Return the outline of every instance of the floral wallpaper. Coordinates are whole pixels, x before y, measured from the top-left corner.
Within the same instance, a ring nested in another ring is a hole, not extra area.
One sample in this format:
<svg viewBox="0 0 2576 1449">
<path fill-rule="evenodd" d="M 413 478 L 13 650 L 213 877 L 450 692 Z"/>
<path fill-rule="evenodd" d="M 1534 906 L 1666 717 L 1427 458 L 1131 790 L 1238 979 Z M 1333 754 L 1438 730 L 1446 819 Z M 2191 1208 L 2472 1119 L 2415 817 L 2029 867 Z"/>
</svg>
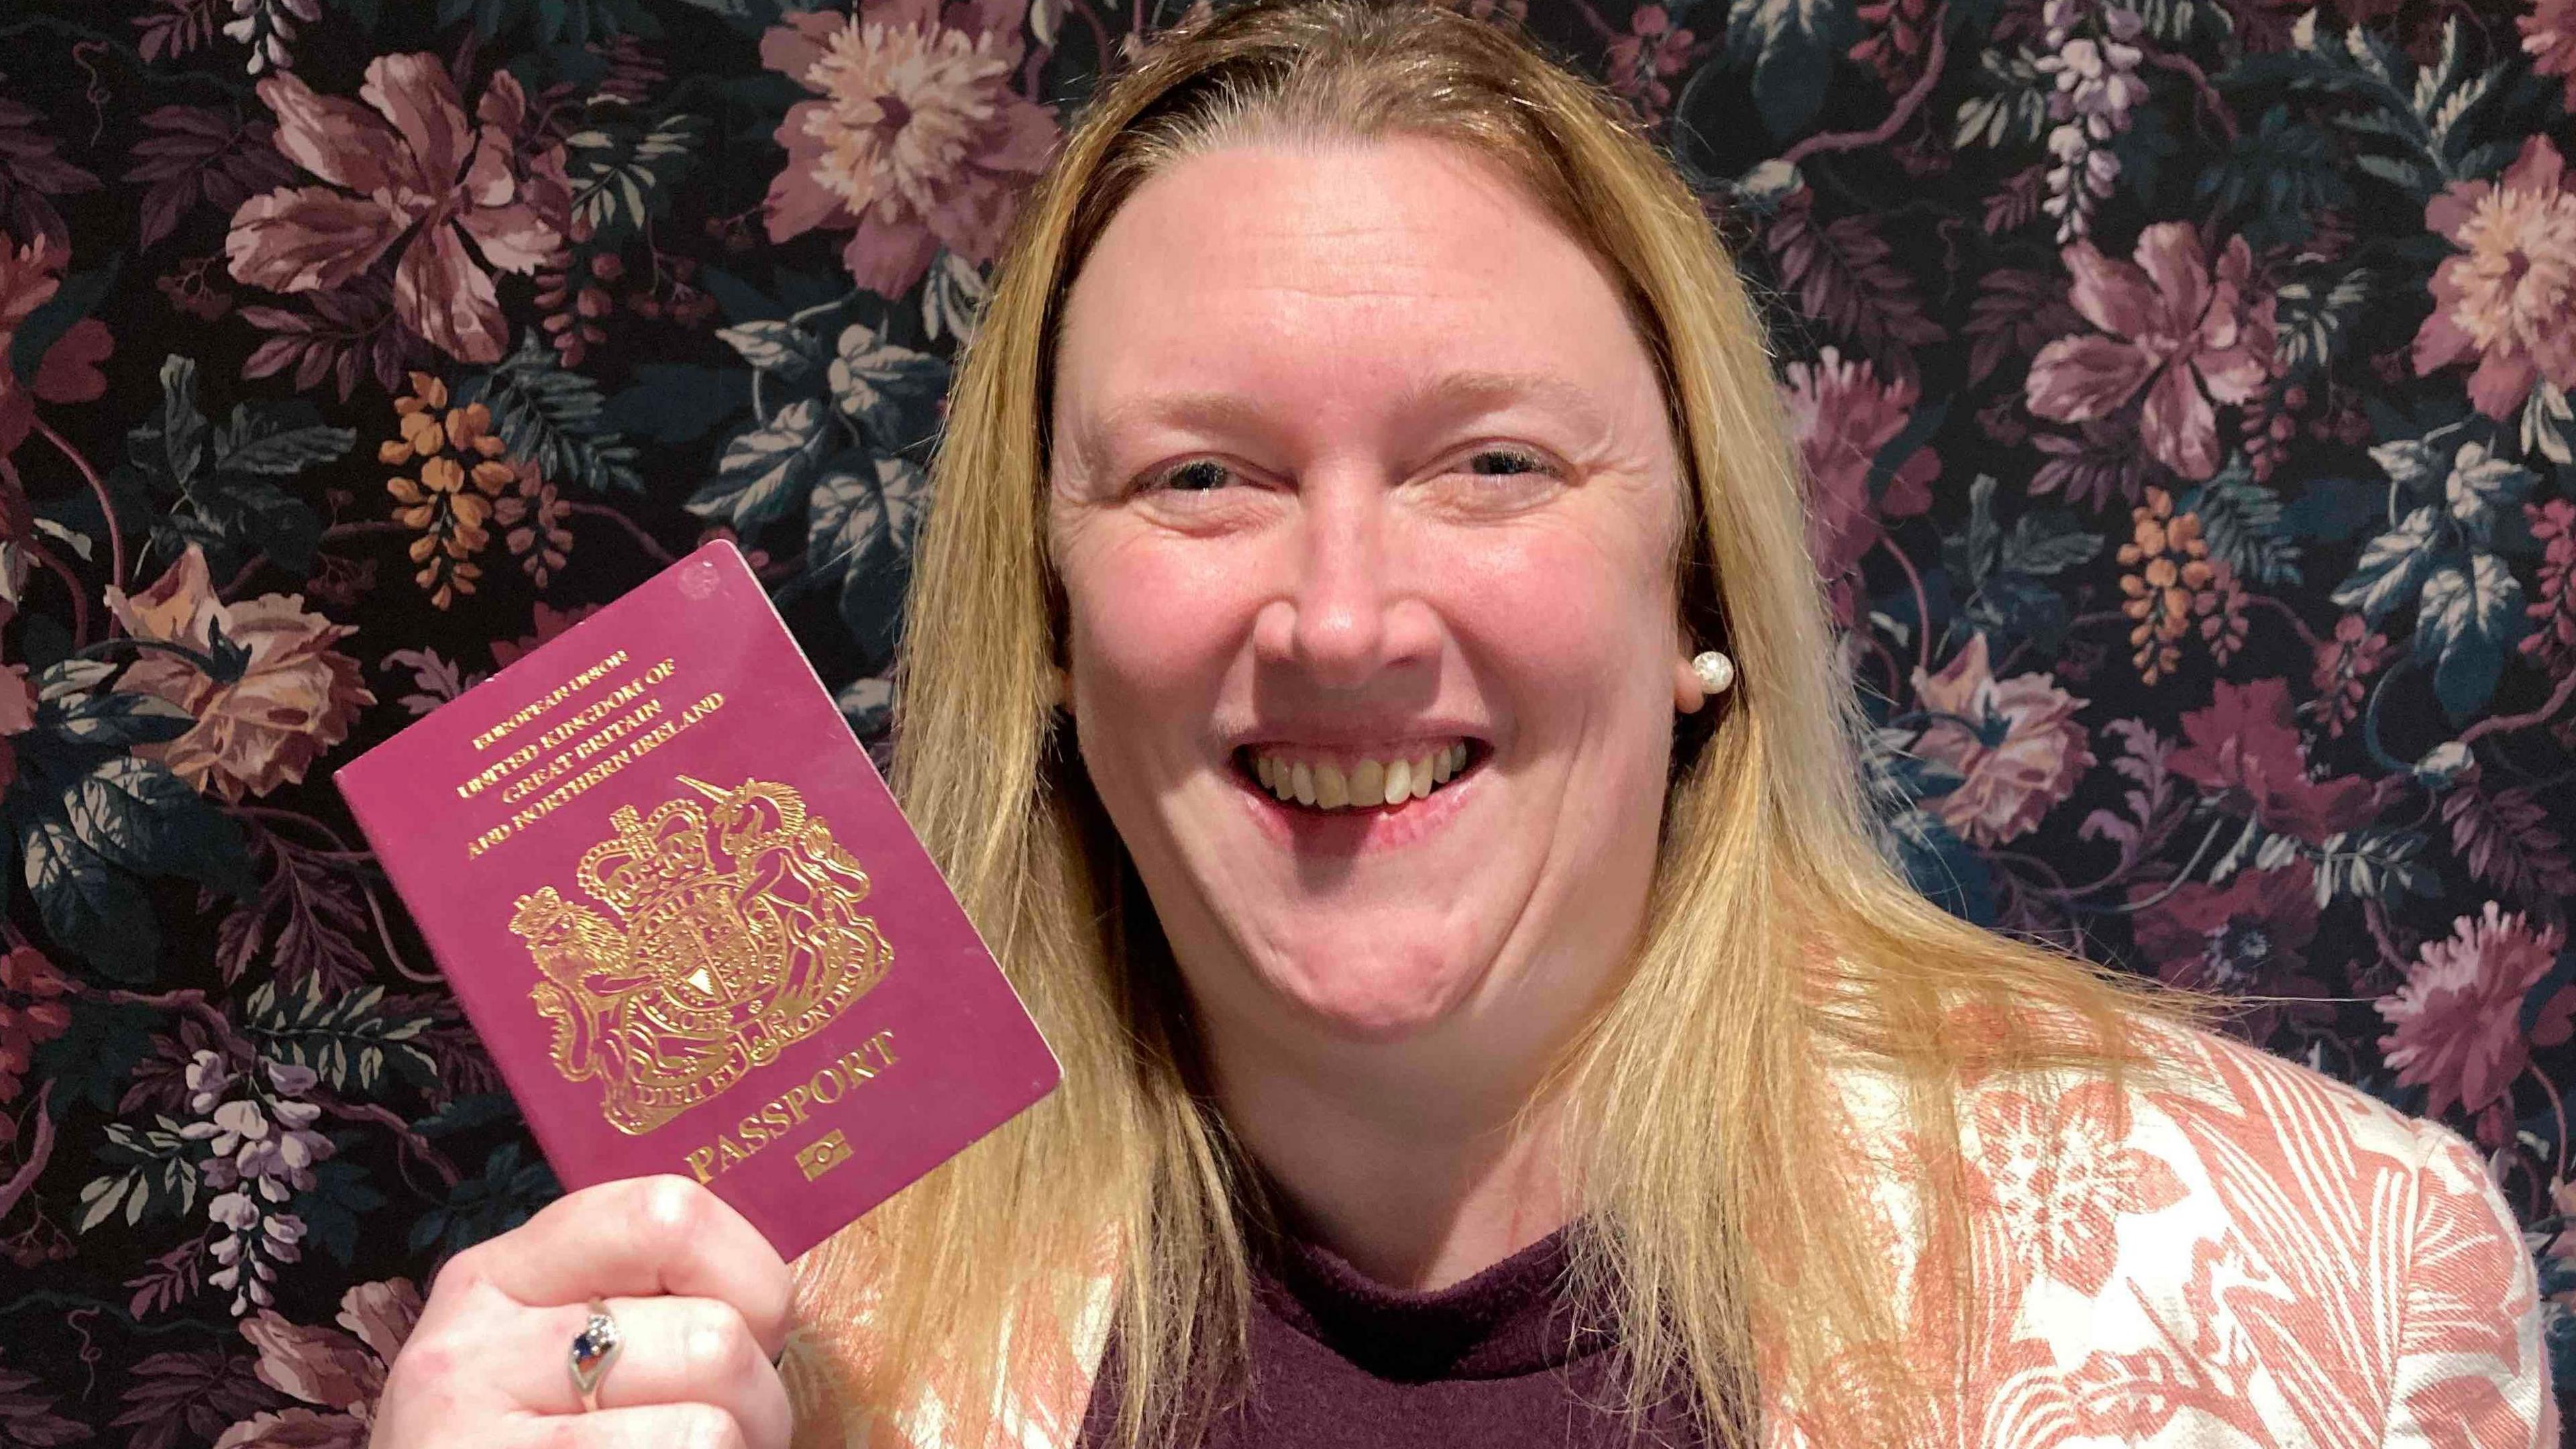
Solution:
<svg viewBox="0 0 2576 1449">
<path fill-rule="evenodd" d="M 558 1189 L 328 782 L 332 769 L 715 534 L 739 538 L 860 733 L 882 737 L 891 652 L 939 399 L 1017 197 L 1095 77 L 1182 0 L 855 0 L 20 0 L 0 10 L 0 1258 L 0 1439 L 15 1445 L 353 1445 L 441 1257 L 522 1220 Z M 1594 72 L 1666 140 L 1774 308 L 1784 390 L 1817 486 L 1811 537 L 1876 727 L 1867 757 L 1893 851 L 1952 910 L 2247 1002 L 2233 1030 L 2471 1136 L 2529 1229 L 2562 1382 L 2576 1384 L 2576 1169 L 2564 1096 L 2576 1082 L 2576 855 L 2576 179 L 2576 1 L 2346 0 L 2317 11 L 2266 0 L 1475 0 Z"/>
</svg>

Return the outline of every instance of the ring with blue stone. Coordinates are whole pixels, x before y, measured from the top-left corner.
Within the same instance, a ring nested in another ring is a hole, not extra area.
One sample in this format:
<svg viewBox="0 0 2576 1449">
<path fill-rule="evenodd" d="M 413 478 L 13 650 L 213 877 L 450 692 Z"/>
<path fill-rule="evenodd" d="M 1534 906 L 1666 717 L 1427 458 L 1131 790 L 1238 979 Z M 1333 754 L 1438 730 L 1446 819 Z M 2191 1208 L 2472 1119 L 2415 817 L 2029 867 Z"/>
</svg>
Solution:
<svg viewBox="0 0 2576 1449">
<path fill-rule="evenodd" d="M 583 1411 L 599 1408 L 598 1386 L 622 1347 L 622 1336 L 604 1301 L 594 1297 L 588 1302 L 589 1316 L 583 1328 L 574 1336 L 569 1350 L 568 1368 Z"/>
</svg>

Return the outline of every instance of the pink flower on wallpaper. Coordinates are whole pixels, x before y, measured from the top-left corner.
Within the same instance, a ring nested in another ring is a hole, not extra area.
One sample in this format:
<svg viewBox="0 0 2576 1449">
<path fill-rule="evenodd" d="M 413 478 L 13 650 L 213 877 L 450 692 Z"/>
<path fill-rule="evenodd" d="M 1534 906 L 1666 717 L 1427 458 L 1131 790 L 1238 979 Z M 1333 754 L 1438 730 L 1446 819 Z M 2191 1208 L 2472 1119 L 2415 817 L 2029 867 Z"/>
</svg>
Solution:
<svg viewBox="0 0 2576 1449">
<path fill-rule="evenodd" d="M 1991 673 L 1986 638 L 1980 633 L 1936 675 L 1917 670 L 1913 680 L 1922 709 L 1944 716 L 1927 724 L 1913 747 L 1922 757 L 1944 763 L 1965 777 L 1958 787 L 1930 802 L 1930 808 L 1962 839 L 1978 845 L 2002 844 L 2029 832 L 2051 808 L 2065 800 L 2094 760 L 2087 745 L 2087 732 L 2073 717 L 2086 702 L 2056 687 L 2051 674 L 2029 673 L 1998 681 Z"/>
<path fill-rule="evenodd" d="M 71 988 L 61 971 L 33 946 L 21 945 L 0 954 L 0 1102 L 15 1101 L 31 1068 L 33 1049 L 67 1032 L 71 1019 L 70 1004 L 62 999 Z M 0 1144 L 14 1137 L 15 1119 L 0 1112 Z"/>
<path fill-rule="evenodd" d="M 251 198 L 236 211 L 225 245 L 231 273 L 238 281 L 290 293 L 334 290 L 353 281 L 398 246 L 393 305 L 403 325 L 449 355 L 466 362 L 496 362 L 507 350 L 507 329 L 491 270 L 529 274 L 560 245 L 571 202 L 561 145 L 520 146 L 527 115 L 526 94 L 507 70 L 496 71 L 469 122 L 457 85 L 434 55 L 381 55 L 369 64 L 360 94 L 366 105 L 316 93 L 292 72 L 261 80 L 257 92 L 277 117 L 280 153 L 328 185 L 281 187 Z"/>
<path fill-rule="evenodd" d="M 2220 462 L 2213 402 L 2239 405 L 2253 398 L 2267 379 L 2275 346 L 2274 302 L 2254 284 L 2250 249 L 2242 237 L 2230 237 L 2214 268 L 2194 226 L 2166 221 L 2144 229 L 2129 263 L 2106 257 L 2087 240 L 2071 243 L 2060 254 L 2074 280 L 2069 301 L 2100 332 L 2057 339 L 2042 347 L 2031 364 L 2026 384 L 2027 404 L 2033 415 L 2079 424 L 2108 417 L 2145 392 L 2138 430 L 2149 454 L 2176 474 L 2196 481 L 2214 475 Z"/>
<path fill-rule="evenodd" d="M 2576 389 L 2576 192 L 2565 187 L 2563 158 L 2548 136 L 2531 136 L 2500 183 L 2454 182 L 2426 205 L 2426 225 L 2460 249 L 2438 267 L 2431 286 L 2435 305 L 2414 339 L 2412 357 L 2419 376 L 2473 357 L 2478 363 L 2467 384 L 2470 397 L 2482 413 L 2500 420 L 2513 416 L 2541 379 L 2561 389 Z"/>
<path fill-rule="evenodd" d="M 179 654 L 160 650 L 145 651 L 118 677 L 118 690 L 156 696 L 184 708 L 197 722 L 176 740 L 134 747 L 137 755 L 163 764 L 193 787 L 237 803 L 304 780 L 309 769 L 349 736 L 365 706 L 375 703 L 355 660 L 331 646 L 357 631 L 304 608 L 303 595 L 266 594 L 225 603 L 216 594 L 202 550 L 192 542 L 153 585 L 133 595 L 112 586 L 104 597 L 113 616 L 132 636 L 206 652 L 218 627 L 229 642 L 248 652 L 235 679 L 219 681 Z"/>
<path fill-rule="evenodd" d="M 112 353 L 112 338 L 105 324 L 92 317 L 78 321 L 47 348 L 32 382 L 22 382 L 4 362 L 18 328 L 59 290 L 67 253 L 42 234 L 25 246 L 17 246 L 5 232 L 0 232 L 0 459 L 12 453 L 34 428 L 36 400 L 58 403 L 93 400 L 105 394 L 106 380 L 98 365 Z"/>
<path fill-rule="evenodd" d="M 2314 893 L 2314 869 L 2303 856 L 2278 869 L 2240 869 L 2222 886 L 2199 881 L 2138 883 L 2129 890 L 2135 944 L 2165 983 L 2187 989 L 2230 995 L 2315 998 L 2329 994 L 2324 983 L 2307 976 L 2305 952 L 2314 939 L 2320 916 Z M 2284 1015 L 2284 1003 L 2266 1000 L 2229 1019 L 2234 1029 L 2259 1044 L 2269 1037 Z"/>
<path fill-rule="evenodd" d="M 291 1407 L 235 1423 L 216 1439 L 214 1449 L 361 1449 L 368 1441 L 372 1417 L 390 1365 L 418 1319 L 424 1303 L 410 1280 L 398 1278 L 354 1285 L 342 1297 L 337 1322 L 347 1330 L 295 1324 L 268 1308 L 241 1323 L 241 1332 L 259 1351 L 256 1376 L 269 1386 L 317 1408 Z"/>
<path fill-rule="evenodd" d="M 993 260 L 1024 185 L 1043 167 L 1057 137 L 1053 114 L 1012 89 L 1020 59 L 1024 0 L 963 0 L 941 13 L 935 0 L 864 0 L 855 16 L 819 11 L 792 14 L 762 37 L 761 59 L 817 96 L 790 109 L 775 135 L 789 159 L 770 187 L 766 205 L 768 235 L 778 242 L 814 229 L 855 229 L 843 251 L 844 264 L 859 285 L 892 297 L 918 283 L 941 246 L 977 264 Z"/>
<path fill-rule="evenodd" d="M 2295 725 L 2285 680 L 2270 677 L 2245 684 L 2217 683 L 2211 705 L 2185 715 L 2181 721 L 2186 743 L 2167 759 L 2171 772 L 2217 794 L 2232 813 L 2251 815 L 2265 830 L 2295 836 L 2312 844 L 2366 822 L 2375 810 L 2373 785 L 2358 777 L 2314 781 L 2308 777 L 2304 741 Z"/>
<path fill-rule="evenodd" d="M 1652 125 L 1672 102 L 1670 82 L 1685 71 L 1697 55 L 1698 40 L 1690 29 L 1675 26 L 1666 8 L 1658 4 L 1640 5 L 1631 16 L 1629 32 L 1611 39 L 1605 54 L 1605 77 L 1612 90 L 1635 101 L 1643 118 Z"/>
<path fill-rule="evenodd" d="M 2566 77 L 2566 106 L 2576 111 L 2576 0 L 2539 0 L 2530 14 L 2516 18 L 2523 51 L 2532 57 L 2532 70 L 2539 74 Z"/>
<path fill-rule="evenodd" d="M 1880 382 L 1869 359 L 1843 359 L 1837 348 L 1827 346 L 1815 363 L 1789 362 L 1782 394 L 1810 482 L 1806 538 L 1820 575 L 1827 581 L 1838 622 L 1849 625 L 1857 618 L 1857 594 L 1852 576 L 1861 559 L 1883 536 L 1883 519 L 1918 516 L 1931 506 L 1929 484 L 1940 475 L 1940 457 L 1928 446 L 1915 449 L 1893 470 L 1882 497 L 1873 502 L 1868 487 L 1872 460 L 1910 421 L 1920 390 L 1912 380 Z"/>
<path fill-rule="evenodd" d="M 2550 971 L 2567 940 L 2562 926 L 2535 927 L 2520 913 L 2506 914 L 2491 900 L 2480 915 L 2459 917 L 2450 937 L 2426 942 L 2397 992 L 2374 1003 L 2392 1029 L 2378 1041 L 2401 1084 L 2427 1088 L 2426 1116 L 2437 1116 L 2453 1105 L 2474 1113 L 2497 1101 L 2528 1062 L 2531 1045 L 2556 1046 L 2568 1040 L 2576 1013 L 2576 986 L 2562 987 L 2542 1006 L 2527 1037 L 2521 1023 L 2525 995 Z"/>
</svg>

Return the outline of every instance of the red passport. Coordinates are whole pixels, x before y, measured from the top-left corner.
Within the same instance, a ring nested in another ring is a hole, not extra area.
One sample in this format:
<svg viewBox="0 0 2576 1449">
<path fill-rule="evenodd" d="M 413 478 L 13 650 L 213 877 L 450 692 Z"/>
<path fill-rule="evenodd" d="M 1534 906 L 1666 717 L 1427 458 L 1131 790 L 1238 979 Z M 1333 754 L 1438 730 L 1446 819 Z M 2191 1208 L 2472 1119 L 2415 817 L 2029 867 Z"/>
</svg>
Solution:
<svg viewBox="0 0 2576 1449">
<path fill-rule="evenodd" d="M 335 779 L 566 1188 L 661 1171 L 691 1175 L 731 1203 L 792 1259 L 1046 1094 L 1059 1079 L 1058 1064 L 736 548 L 710 544 L 338 771 Z"/>
</svg>

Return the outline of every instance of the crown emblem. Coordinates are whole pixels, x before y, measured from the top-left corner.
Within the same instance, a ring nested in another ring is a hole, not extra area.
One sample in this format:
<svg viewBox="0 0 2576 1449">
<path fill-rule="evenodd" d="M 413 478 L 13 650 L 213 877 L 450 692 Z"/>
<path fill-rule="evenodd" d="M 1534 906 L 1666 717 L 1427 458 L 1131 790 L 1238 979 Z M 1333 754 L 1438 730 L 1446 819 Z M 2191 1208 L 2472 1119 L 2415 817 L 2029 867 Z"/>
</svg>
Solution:
<svg viewBox="0 0 2576 1449">
<path fill-rule="evenodd" d="M 517 899 L 509 928 L 523 939 L 540 974 L 530 998 L 552 1027 L 551 1059 L 567 1082 L 600 1081 L 603 1116 L 623 1133 L 640 1135 L 728 1089 L 745 1074 L 817 1031 L 882 979 L 892 951 L 860 905 L 870 890 L 868 877 L 791 786 L 749 779 L 731 791 L 680 775 L 698 798 L 682 795 L 644 814 L 624 805 L 610 815 L 614 833 L 584 852 L 573 876 L 579 892 L 598 909 L 546 886 Z"/>
</svg>

